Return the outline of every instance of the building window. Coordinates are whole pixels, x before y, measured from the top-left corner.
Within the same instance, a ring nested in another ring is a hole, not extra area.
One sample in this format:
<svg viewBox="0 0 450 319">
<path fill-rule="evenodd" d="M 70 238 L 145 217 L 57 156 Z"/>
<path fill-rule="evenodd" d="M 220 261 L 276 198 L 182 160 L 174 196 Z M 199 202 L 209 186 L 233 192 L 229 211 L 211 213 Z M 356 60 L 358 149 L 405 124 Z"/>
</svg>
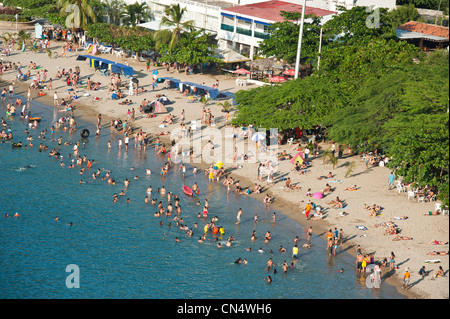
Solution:
<svg viewBox="0 0 450 319">
<path fill-rule="evenodd" d="M 229 17 L 223 16 L 222 15 L 221 30 L 232 32 L 234 32 L 234 19 Z"/>
<path fill-rule="evenodd" d="M 268 31 L 269 26 L 267 25 L 260 24 L 255 22 L 255 28 L 254 37 L 256 37 L 262 39 L 267 39 L 271 36 L 270 35 Z"/>
<path fill-rule="evenodd" d="M 237 23 L 236 32 L 243 35 L 251 36 L 252 34 L 251 25 L 252 27 L 252 22 L 250 21 L 245 20 L 241 19 L 237 19 Z"/>
</svg>

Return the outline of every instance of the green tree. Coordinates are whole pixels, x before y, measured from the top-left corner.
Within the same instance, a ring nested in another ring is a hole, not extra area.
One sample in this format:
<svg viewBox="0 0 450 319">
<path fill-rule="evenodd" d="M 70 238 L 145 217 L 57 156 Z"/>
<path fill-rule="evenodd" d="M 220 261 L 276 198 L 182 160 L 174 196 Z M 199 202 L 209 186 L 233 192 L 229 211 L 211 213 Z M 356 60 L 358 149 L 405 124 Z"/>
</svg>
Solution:
<svg viewBox="0 0 450 319">
<path fill-rule="evenodd" d="M 11 7 L 21 7 L 22 11 L 19 16 L 23 16 L 33 18 L 45 18 L 49 14 L 54 13 L 58 13 L 58 9 L 55 0 L 3 0 L 3 5 Z"/>
<path fill-rule="evenodd" d="M 282 59 L 288 63 L 292 63 L 296 60 L 299 32 L 299 21 L 301 18 L 301 13 L 295 12 L 288 12 L 282 11 L 280 15 L 284 17 L 284 22 L 278 22 L 271 25 L 268 30 L 270 37 L 262 41 L 259 46 L 259 52 L 266 56 L 275 56 L 280 59 Z M 320 34 L 320 22 L 321 18 L 307 14 L 306 19 L 311 18 L 312 22 L 305 22 L 302 43 L 302 60 L 308 61 L 314 59 L 318 53 Z"/>
<path fill-rule="evenodd" d="M 396 3 L 398 5 L 405 5 L 410 4 L 416 7 L 417 8 L 422 8 L 427 9 L 438 10 L 438 9 L 445 12 L 445 10 L 449 8 L 449 2 L 444 0 L 397 0 Z"/>
<path fill-rule="evenodd" d="M 168 30 L 162 30 L 158 31 L 155 35 L 155 40 L 158 44 L 157 46 L 164 43 L 168 45 L 168 49 L 170 53 L 174 47 L 178 42 L 184 29 L 191 31 L 193 28 L 194 23 L 191 19 L 182 23 L 184 13 L 186 12 L 186 8 L 181 9 L 180 5 L 176 4 L 166 8 L 164 11 L 165 15 L 161 21 L 160 26 L 166 26 L 170 28 L 170 34 Z M 171 37 L 167 37 L 169 33 Z"/>
<path fill-rule="evenodd" d="M 146 20 L 150 19 L 149 7 L 148 7 L 147 3 L 143 2 L 142 3 L 134 2 L 136 3 L 125 6 L 124 11 L 123 11 L 121 16 L 123 20 L 122 20 L 124 25 L 134 27 L 139 23 Z"/>
<path fill-rule="evenodd" d="M 384 75 L 413 65 L 413 58 L 417 58 L 421 56 L 417 47 L 404 41 L 399 41 L 391 39 L 377 38 L 367 38 L 359 40 L 353 40 L 349 43 L 338 46 L 333 45 L 325 49 L 321 55 L 320 69 L 316 74 L 322 77 L 327 77 L 332 81 L 342 83 L 342 87 L 350 95 L 363 84 L 368 77 L 379 77 Z"/>
<path fill-rule="evenodd" d="M 399 136 L 412 127 L 421 127 L 439 120 L 443 113 L 447 117 L 449 87 L 448 53 L 444 50 L 429 57 L 418 65 L 412 65 L 402 70 L 397 70 L 383 76 L 369 77 L 359 90 L 355 94 L 347 106 L 329 114 L 323 123 L 329 126 L 328 134 L 330 139 L 356 147 L 360 150 L 372 150 L 376 148 L 382 148 L 388 152 L 395 138 Z"/>
<path fill-rule="evenodd" d="M 206 33 L 202 30 L 194 30 L 192 31 L 183 33 L 180 38 L 177 46 L 177 50 L 175 56 L 176 61 L 181 63 L 185 63 L 189 65 L 196 65 L 203 64 L 209 62 L 218 62 L 219 60 L 211 55 L 211 53 L 218 46 L 212 42 Z"/>
<path fill-rule="evenodd" d="M 366 7 L 357 6 L 349 10 L 341 7 L 342 13 L 336 15 L 330 20 L 325 23 L 323 27 L 323 48 L 325 49 L 329 46 L 340 47 L 343 45 L 348 45 L 354 42 L 365 43 L 368 39 L 383 38 L 388 40 L 392 39 L 396 39 L 395 29 L 392 26 L 388 18 L 388 10 L 384 8 L 371 9 Z"/>
<path fill-rule="evenodd" d="M 60 14 L 63 16 L 67 16 L 73 13 L 73 24 L 72 28 L 77 28 L 77 26 L 85 30 L 86 30 L 89 24 L 93 24 L 97 23 L 98 19 L 97 15 L 94 11 L 93 7 L 90 2 L 91 1 L 85 0 L 58 0 L 57 4 L 60 9 Z M 73 9 L 75 5 L 79 9 Z M 68 8 L 70 13 L 67 12 Z"/>
<path fill-rule="evenodd" d="M 391 148 L 392 158 L 387 165 L 394 170 L 397 176 L 402 176 L 404 181 L 412 182 L 417 186 L 424 188 L 433 188 L 438 191 L 437 198 L 442 201 L 444 205 L 449 205 L 449 134 L 448 117 L 442 117 L 440 121 L 423 126 L 417 126 L 407 129 L 404 134 L 399 135 L 395 140 Z"/>
<path fill-rule="evenodd" d="M 401 25 L 407 22 L 412 21 L 418 21 L 420 17 L 419 13 L 412 3 L 408 5 L 400 6 L 399 6 L 388 13 L 388 20 L 390 25 L 394 28 L 396 28 Z"/>
<path fill-rule="evenodd" d="M 314 76 L 303 79 L 292 80 L 280 85 L 266 86 L 250 90 L 241 90 L 235 94 L 235 100 L 237 104 L 237 111 L 234 116 L 233 123 L 238 124 L 251 124 L 258 126 L 269 128 L 276 128 L 283 130 L 299 127 L 309 129 L 323 122 L 324 118 L 335 109 L 342 108 L 348 104 L 348 97 L 344 94 L 339 83 L 333 83 L 325 77 L 322 78 Z"/>
<path fill-rule="evenodd" d="M 94 24 L 89 26 L 88 33 L 89 36 L 98 40 L 99 42 L 103 42 L 109 44 L 113 44 L 127 50 L 135 52 L 140 52 L 146 50 L 153 50 L 155 44 L 153 38 L 153 32 L 144 28 L 138 27 L 121 27 L 111 24 L 100 23 L 102 24 Z"/>
<path fill-rule="evenodd" d="M 120 24 L 120 20 L 122 16 L 124 7 L 125 7 L 125 4 L 123 0 L 108 0 L 104 2 L 105 10 L 105 11 L 109 18 L 108 22 L 115 25 L 119 25 Z"/>
</svg>

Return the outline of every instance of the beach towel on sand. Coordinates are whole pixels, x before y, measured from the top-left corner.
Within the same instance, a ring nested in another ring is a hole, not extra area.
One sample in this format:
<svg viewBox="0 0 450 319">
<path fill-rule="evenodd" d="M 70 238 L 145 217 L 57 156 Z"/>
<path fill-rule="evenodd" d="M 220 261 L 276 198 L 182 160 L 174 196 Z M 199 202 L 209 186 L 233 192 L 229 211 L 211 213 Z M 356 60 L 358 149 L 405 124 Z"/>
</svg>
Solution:
<svg viewBox="0 0 450 319">
<path fill-rule="evenodd" d="M 359 226 L 356 226 L 356 228 L 358 228 L 360 230 L 364 230 L 364 231 L 368 229 L 364 226 L 362 225 Z"/>
</svg>

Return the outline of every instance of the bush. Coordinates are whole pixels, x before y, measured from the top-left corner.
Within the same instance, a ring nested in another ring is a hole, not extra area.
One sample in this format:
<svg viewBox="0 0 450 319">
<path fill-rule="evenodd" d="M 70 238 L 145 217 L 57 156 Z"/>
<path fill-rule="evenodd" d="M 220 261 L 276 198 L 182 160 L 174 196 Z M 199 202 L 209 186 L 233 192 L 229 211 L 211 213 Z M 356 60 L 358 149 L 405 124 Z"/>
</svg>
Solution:
<svg viewBox="0 0 450 319">
<path fill-rule="evenodd" d="M 7 15 L 11 15 L 20 14 L 21 12 L 21 10 L 16 8 L 15 8 L 4 7 L 0 8 L 0 15 L 6 14 Z"/>
<path fill-rule="evenodd" d="M 16 21 L 15 14 L 0 14 L 0 20 L 3 21 L 9 21 L 14 22 Z M 30 19 L 25 17 L 19 16 L 20 17 L 16 20 L 19 22 L 27 22 L 31 21 Z"/>
</svg>

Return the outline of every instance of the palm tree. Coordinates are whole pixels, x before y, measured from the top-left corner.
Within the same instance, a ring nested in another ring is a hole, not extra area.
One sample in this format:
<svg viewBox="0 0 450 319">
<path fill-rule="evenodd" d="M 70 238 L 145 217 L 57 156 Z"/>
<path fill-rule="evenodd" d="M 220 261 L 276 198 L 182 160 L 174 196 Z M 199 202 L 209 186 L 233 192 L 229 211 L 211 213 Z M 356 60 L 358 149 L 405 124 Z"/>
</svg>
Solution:
<svg viewBox="0 0 450 319">
<path fill-rule="evenodd" d="M 229 101 L 225 101 L 223 102 L 219 102 L 218 101 L 217 106 L 221 106 L 222 107 L 222 111 L 225 112 L 229 112 L 229 110 L 230 110 L 232 106 L 230 102 Z"/>
<path fill-rule="evenodd" d="M 166 26 L 172 29 L 170 32 L 167 30 L 159 30 L 155 35 L 155 39 L 158 44 L 165 41 L 163 41 L 169 33 L 170 35 L 170 41 L 167 41 L 169 45 L 169 51 L 171 52 L 173 48 L 178 42 L 181 36 L 182 30 L 192 30 L 194 26 L 194 20 L 189 20 L 182 23 L 183 16 L 186 11 L 186 8 L 181 9 L 179 3 L 166 8 L 164 11 L 165 15 L 161 21 L 160 26 Z"/>
<path fill-rule="evenodd" d="M 125 10 L 122 14 L 122 16 L 124 24 L 130 26 L 135 27 L 137 24 L 143 22 L 141 21 L 149 20 L 151 16 L 150 15 L 149 10 L 150 10 L 146 2 L 141 3 L 135 2 L 136 3 L 125 6 Z"/>
<path fill-rule="evenodd" d="M 108 23 L 115 24 L 113 25 L 118 25 L 120 24 L 120 20 L 123 14 L 123 11 L 125 7 L 125 4 L 123 0 L 109 0 L 104 3 L 105 10 L 109 18 Z"/>
<path fill-rule="evenodd" d="M 0 36 L 0 40 L 1 38 L 5 43 L 6 44 L 7 44 L 15 37 L 16 33 L 4 32 L 3 35 Z"/>
<path fill-rule="evenodd" d="M 330 161 L 333 167 L 334 170 L 338 162 L 338 159 L 332 154 L 331 149 L 332 148 L 329 148 L 325 150 L 323 154 L 323 163 Z"/>
<path fill-rule="evenodd" d="M 28 45 L 29 42 L 31 42 L 31 34 L 28 33 L 24 30 L 20 30 L 22 31 L 19 31 L 17 35 L 18 35 L 19 40 L 21 44 L 24 43 L 26 44 L 24 45 Z"/>
<path fill-rule="evenodd" d="M 93 6 L 89 2 L 89 0 L 58 0 L 57 4 L 60 8 L 60 14 L 65 15 L 66 13 L 70 13 L 68 17 L 73 14 L 73 23 L 66 26 L 74 30 L 77 28 L 87 29 L 88 24 L 93 23 L 97 23 L 98 18 L 96 14 L 93 9 Z"/>
</svg>

